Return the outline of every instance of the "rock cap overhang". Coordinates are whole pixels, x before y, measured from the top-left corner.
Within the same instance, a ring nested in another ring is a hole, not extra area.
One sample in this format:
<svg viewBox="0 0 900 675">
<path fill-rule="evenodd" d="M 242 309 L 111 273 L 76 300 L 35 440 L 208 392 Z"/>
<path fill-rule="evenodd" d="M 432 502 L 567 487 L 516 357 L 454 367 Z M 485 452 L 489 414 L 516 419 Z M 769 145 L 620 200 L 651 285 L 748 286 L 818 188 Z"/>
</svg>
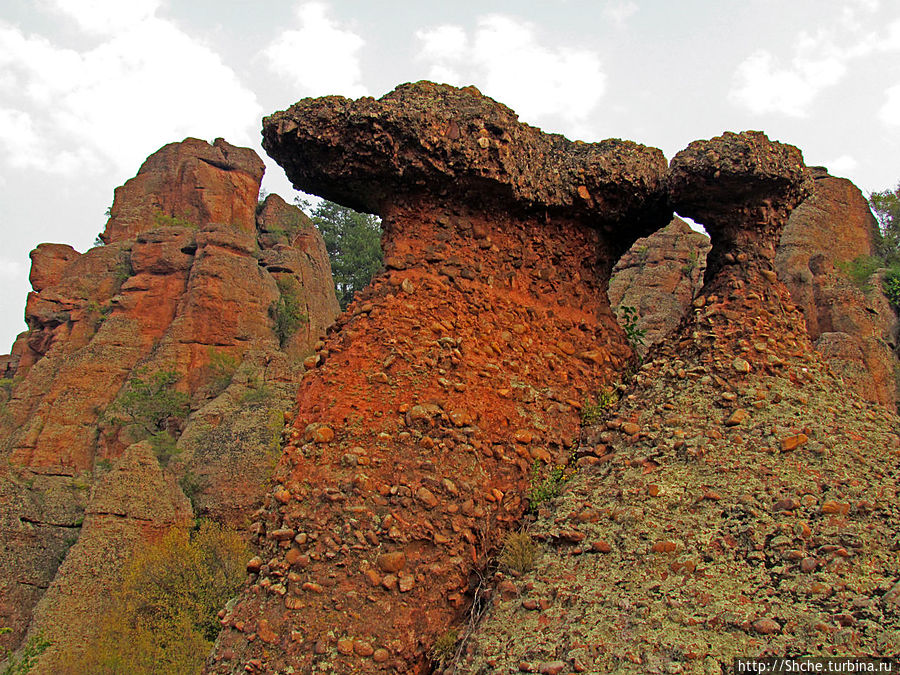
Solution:
<svg viewBox="0 0 900 675">
<path fill-rule="evenodd" d="M 632 239 L 664 225 L 672 215 L 666 203 L 665 175 L 668 167 L 662 151 L 629 141 L 610 139 L 595 143 L 572 141 L 520 122 L 513 111 L 470 86 L 462 88 L 424 81 L 401 85 L 378 100 L 368 97 L 352 100 L 338 96 L 304 99 L 263 119 L 263 148 L 283 167 L 295 187 L 360 210 L 383 215 L 398 198 L 428 196 L 442 200 L 479 200 L 485 207 L 495 206 L 514 212 L 563 214 L 604 227 L 627 222 Z"/>
<path fill-rule="evenodd" d="M 671 159 L 667 182 L 670 202 L 677 212 L 713 228 L 733 225 L 736 218 L 748 225 L 769 220 L 759 209 L 792 209 L 812 193 L 812 180 L 799 149 L 794 146 L 771 140 L 761 131 L 744 131 L 739 133 L 727 132 L 711 139 L 694 141 Z"/>
</svg>

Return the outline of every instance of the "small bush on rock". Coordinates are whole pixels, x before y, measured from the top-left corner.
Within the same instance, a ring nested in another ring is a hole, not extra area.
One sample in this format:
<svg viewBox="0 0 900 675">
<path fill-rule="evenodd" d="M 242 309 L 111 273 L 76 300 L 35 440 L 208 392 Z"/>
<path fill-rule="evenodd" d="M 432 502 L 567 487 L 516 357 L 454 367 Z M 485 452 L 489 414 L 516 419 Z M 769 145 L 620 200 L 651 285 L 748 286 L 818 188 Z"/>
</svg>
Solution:
<svg viewBox="0 0 900 675">
<path fill-rule="evenodd" d="M 204 522 L 192 533 L 173 528 L 160 542 L 138 553 L 124 568 L 120 583 L 111 593 L 107 610 L 98 620 L 98 636 L 86 646 L 85 655 L 62 672 L 73 673 L 150 675 L 160 673 L 198 674 L 220 629 L 216 614 L 238 590 L 245 578 L 245 563 L 249 556 L 247 546 L 237 534 L 210 522 Z"/>
<path fill-rule="evenodd" d="M 277 283 L 280 294 L 279 299 L 270 306 L 269 313 L 274 323 L 274 331 L 279 343 L 283 349 L 290 339 L 297 331 L 302 324 L 308 320 L 307 315 L 301 311 L 300 296 L 296 281 L 289 277 L 278 279 Z"/>
<path fill-rule="evenodd" d="M 501 567 L 519 574 L 525 573 L 533 567 L 537 556 L 537 547 L 530 535 L 525 532 L 516 532 L 507 534 L 499 559 Z"/>
<path fill-rule="evenodd" d="M 450 630 L 438 637 L 429 653 L 432 660 L 442 666 L 449 661 L 454 655 L 458 638 L 458 634 L 456 630 Z"/>
</svg>

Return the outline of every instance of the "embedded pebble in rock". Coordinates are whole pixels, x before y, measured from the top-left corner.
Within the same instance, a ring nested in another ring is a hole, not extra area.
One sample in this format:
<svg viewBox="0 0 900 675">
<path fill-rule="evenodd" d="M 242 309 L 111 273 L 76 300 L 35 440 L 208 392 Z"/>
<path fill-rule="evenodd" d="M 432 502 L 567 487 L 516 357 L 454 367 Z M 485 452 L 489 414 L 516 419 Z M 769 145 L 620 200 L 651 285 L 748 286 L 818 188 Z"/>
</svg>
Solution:
<svg viewBox="0 0 900 675">
<path fill-rule="evenodd" d="M 284 504 L 272 495 L 261 516 L 267 530 L 293 529 L 310 535 L 302 550 L 309 558 L 301 573 L 327 589 L 323 594 L 307 593 L 292 611 L 256 578 L 232 610 L 238 621 L 276 614 L 304 640 L 264 650 L 227 626 L 206 668 L 209 673 L 231 672 L 258 658 L 269 671 L 362 673 L 388 667 L 398 672 L 425 673 L 434 641 L 461 622 L 471 601 L 470 586 L 526 511 L 533 464 L 564 465 L 577 447 L 581 403 L 615 380 L 634 355 L 610 308 L 605 289 L 615 260 L 636 240 L 671 221 L 665 186 L 666 161 L 659 150 L 620 140 L 578 144 L 520 123 L 512 111 L 475 90 L 421 82 L 401 86 L 381 99 L 308 98 L 264 120 L 264 146 L 298 188 L 382 217 L 385 268 L 339 318 L 319 353 L 328 355 L 303 377 L 291 434 L 297 449 L 281 454 L 273 482 L 303 495 Z M 335 636 L 359 636 L 390 651 L 385 663 L 335 651 Z M 261 537 L 255 542 L 275 573 L 288 574 L 300 564 L 287 565 L 285 542 Z M 319 656 L 312 647 L 321 643 L 327 651 Z"/>
<path fill-rule="evenodd" d="M 400 552 L 392 552 L 388 553 L 385 553 L 377 557 L 377 564 L 382 571 L 394 573 L 398 572 L 404 568 L 406 564 L 406 557 L 404 553 Z"/>
<path fill-rule="evenodd" d="M 733 412 L 728 418 L 725 422 L 726 426 L 737 426 L 741 424 L 746 421 L 749 417 L 749 413 L 744 409 L 739 408 L 733 411 Z"/>
</svg>

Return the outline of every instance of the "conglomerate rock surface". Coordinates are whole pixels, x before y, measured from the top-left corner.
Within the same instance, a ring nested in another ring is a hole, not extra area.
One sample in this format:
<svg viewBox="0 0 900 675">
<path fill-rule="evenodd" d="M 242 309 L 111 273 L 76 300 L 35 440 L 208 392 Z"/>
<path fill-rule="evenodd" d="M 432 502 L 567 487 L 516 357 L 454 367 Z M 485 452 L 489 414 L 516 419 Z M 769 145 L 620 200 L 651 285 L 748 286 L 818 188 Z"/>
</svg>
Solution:
<svg viewBox="0 0 900 675">
<path fill-rule="evenodd" d="M 671 339 L 657 345 L 624 391 L 621 405 L 583 435 L 578 471 L 557 501 L 544 505 L 529 531 L 539 549 L 533 569 L 522 574 L 501 570 L 485 622 L 445 660 L 445 672 L 470 673 L 552 672 L 731 673 L 733 657 L 815 655 L 896 655 L 900 649 L 900 589 L 897 490 L 900 424 L 895 416 L 844 391 L 810 344 L 802 316 L 772 269 L 775 246 L 788 213 L 808 189 L 798 151 L 743 133 L 696 144 L 673 159 L 673 207 L 695 218 L 712 233 L 714 266 L 690 313 Z M 720 160 L 734 189 L 718 192 L 715 209 L 688 209 Z M 756 180 L 764 168 L 773 195 Z M 741 172 L 754 189 L 741 188 Z M 698 153 L 710 159 L 696 166 Z M 732 160 L 737 150 L 744 168 Z"/>
<path fill-rule="evenodd" d="M 427 650 L 465 611 L 479 571 L 525 510 L 524 496 L 533 464 L 564 462 L 577 439 L 581 401 L 624 368 L 632 354 L 609 308 L 605 288 L 614 259 L 636 238 L 668 223 L 663 181 L 665 161 L 660 152 L 621 140 L 579 145 L 519 123 L 512 112 L 474 90 L 420 83 L 400 87 L 380 100 L 331 97 L 303 101 L 264 120 L 264 144 L 298 188 L 383 216 L 385 270 L 343 315 L 301 384 L 293 431 L 276 470 L 276 483 L 256 521 L 261 555 L 250 563 L 251 585 L 222 619 L 225 627 L 206 669 L 210 672 L 429 672 Z"/>
<path fill-rule="evenodd" d="M 32 254 L 31 285 L 25 312 L 29 330 L 18 337 L 6 367 L 0 419 L 0 624 L 14 629 L 1 639 L 10 647 L 18 644 L 26 630 L 59 636 L 35 672 L 53 672 L 52 659 L 65 658 L 66 649 L 81 646 L 104 597 L 95 588 L 114 579 L 121 562 L 139 542 L 185 518 L 156 507 L 155 495 L 137 489 L 124 513 L 140 511 L 141 515 L 112 527 L 110 518 L 100 517 L 115 499 L 106 495 L 102 508 L 96 502 L 103 492 L 98 484 L 112 470 L 118 477 L 137 437 L 118 403 L 134 384 L 170 372 L 175 387 L 189 398 L 189 412 L 163 421 L 167 432 L 179 442 L 172 458 L 151 453 L 135 463 L 150 479 L 132 485 L 152 485 L 163 461 L 165 478 L 182 500 L 189 494 L 197 512 L 239 529 L 258 505 L 278 452 L 285 413 L 302 370 L 301 362 L 339 313 L 323 239 L 302 213 L 274 195 L 256 203 L 263 164 L 252 150 L 191 139 L 163 148 L 148 159 L 137 176 L 117 191 L 104 239 L 108 243 L 81 254 L 65 245 L 41 244 Z M 276 336 L 271 312 L 284 293 L 291 293 L 305 319 L 293 335 Z M 31 611 L 49 586 L 52 597 L 79 596 L 79 603 L 46 601 L 32 623 Z M 123 534 L 100 547 L 95 529 Z M 78 559 L 57 571 L 74 541 Z M 119 546 L 115 557 L 89 553 Z M 93 585 L 85 585 L 87 568 L 97 570 Z M 72 626 L 73 606 L 83 623 Z"/>
<path fill-rule="evenodd" d="M 876 224 L 864 195 L 849 180 L 830 176 L 822 167 L 811 167 L 814 183 L 813 193 L 791 213 L 776 249 L 775 271 L 791 292 L 792 300 L 804 314 L 809 335 L 816 348 L 844 385 L 863 398 L 896 410 L 898 365 L 897 350 L 900 325 L 896 312 L 882 291 L 879 271 L 863 284 L 853 281 L 849 272 L 854 265 L 865 267 L 876 253 Z M 682 224 L 672 224 L 649 237 L 638 240 L 615 266 L 608 294 L 614 310 L 621 315 L 623 306 L 636 309 L 637 327 L 647 330 L 645 349 L 667 338 L 687 313 L 701 286 L 709 247 L 708 238 Z"/>
<path fill-rule="evenodd" d="M 664 340 L 675 330 L 702 286 L 707 254 L 710 249 L 709 237 L 693 229 L 684 221 L 676 217 L 667 226 L 645 238 L 638 239 L 615 265 L 609 284 L 608 295 L 614 311 L 624 319 L 624 307 L 634 308 L 637 328 L 645 331 L 644 344 L 638 347 L 644 353 L 652 345 Z"/>
</svg>

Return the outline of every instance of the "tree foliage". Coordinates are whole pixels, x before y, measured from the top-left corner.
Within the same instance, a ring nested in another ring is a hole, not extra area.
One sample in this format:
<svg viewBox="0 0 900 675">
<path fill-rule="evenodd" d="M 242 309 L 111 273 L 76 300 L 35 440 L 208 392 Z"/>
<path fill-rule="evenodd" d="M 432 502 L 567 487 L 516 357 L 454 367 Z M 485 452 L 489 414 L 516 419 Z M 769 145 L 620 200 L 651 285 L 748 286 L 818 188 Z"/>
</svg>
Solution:
<svg viewBox="0 0 900 675">
<path fill-rule="evenodd" d="M 249 554 L 245 542 L 236 534 L 208 521 L 190 534 L 175 527 L 158 543 L 139 552 L 123 570 L 121 581 L 111 594 L 107 609 L 98 619 L 98 635 L 86 647 L 84 655 L 63 672 L 105 675 L 184 674 L 199 673 L 220 629 L 216 614 L 238 590 L 246 576 L 244 567 Z"/>
<path fill-rule="evenodd" d="M 895 308 L 900 309 L 900 182 L 895 189 L 871 193 L 869 197 L 869 205 L 877 221 L 879 229 L 878 256 L 878 263 L 887 268 L 882 277 L 882 288 L 886 296 Z"/>
<path fill-rule="evenodd" d="M 382 260 L 380 219 L 372 215 L 361 213 L 327 200 L 324 200 L 313 209 L 311 216 L 314 223 L 322 234 L 331 263 L 337 298 L 343 310 L 352 300 L 355 293 L 365 288 L 381 267 Z"/>
<path fill-rule="evenodd" d="M 894 190 L 887 190 L 871 193 L 869 197 L 869 205 L 878 223 L 880 238 L 879 253 L 890 263 L 900 262 L 900 182 Z"/>
<path fill-rule="evenodd" d="M 135 441 L 149 439 L 160 461 L 165 464 L 177 451 L 175 444 L 177 433 L 172 427 L 172 423 L 182 421 L 189 413 L 189 400 L 188 395 L 175 389 L 175 385 L 178 380 L 178 374 L 172 371 L 158 371 L 148 374 L 144 371 L 140 371 L 128 384 L 125 392 L 110 410 L 112 420 L 117 423 L 127 425 Z"/>
<path fill-rule="evenodd" d="M 279 341 L 280 347 L 284 348 L 290 339 L 304 322 L 308 321 L 308 317 L 301 309 L 299 289 L 295 280 L 289 277 L 284 277 L 277 280 L 277 284 L 279 291 L 279 298 L 269 307 L 269 314 L 274 323 L 274 331 Z"/>
</svg>

